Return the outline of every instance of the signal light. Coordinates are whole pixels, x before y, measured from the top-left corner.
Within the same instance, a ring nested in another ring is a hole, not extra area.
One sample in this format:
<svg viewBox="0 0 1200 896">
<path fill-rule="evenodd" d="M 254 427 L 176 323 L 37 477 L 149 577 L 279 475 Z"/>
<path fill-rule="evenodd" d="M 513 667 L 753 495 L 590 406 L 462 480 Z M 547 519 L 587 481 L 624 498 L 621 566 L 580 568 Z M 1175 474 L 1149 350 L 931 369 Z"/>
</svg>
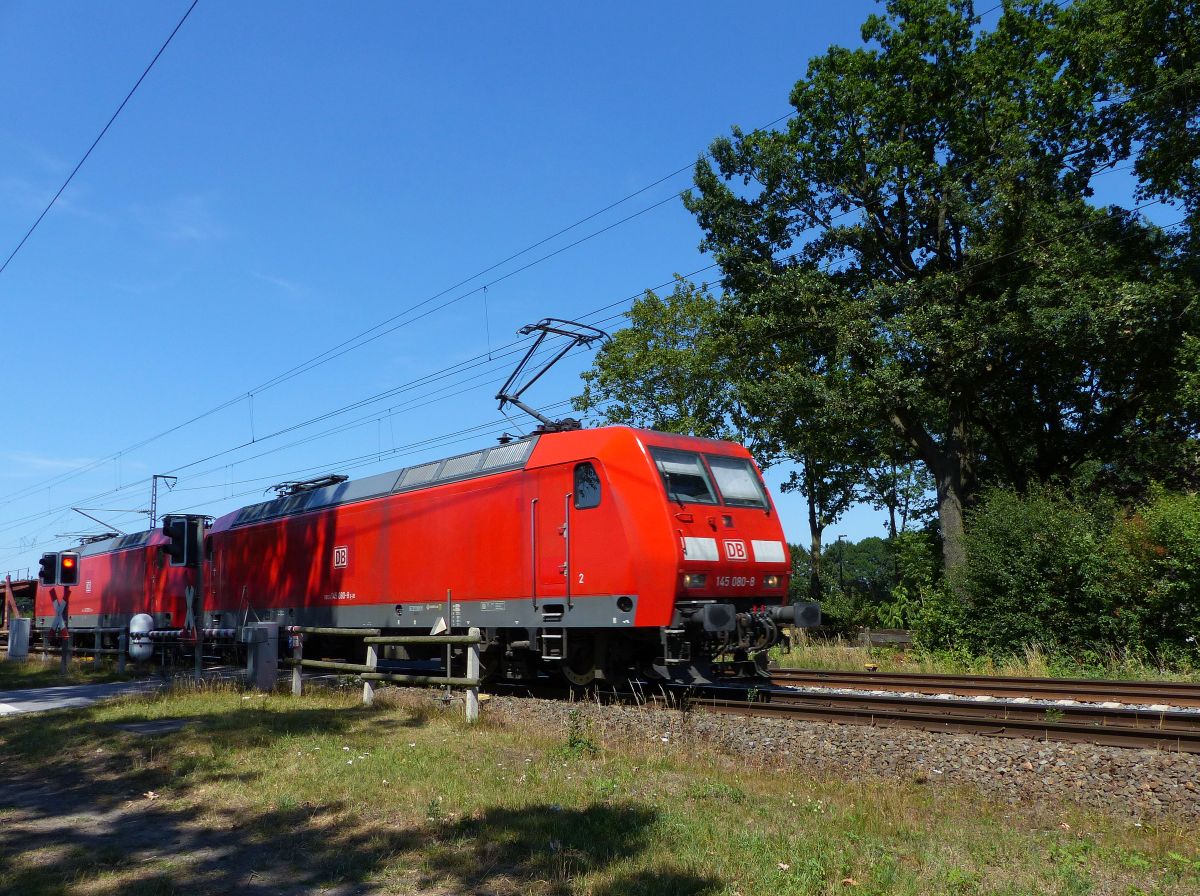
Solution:
<svg viewBox="0 0 1200 896">
<path fill-rule="evenodd" d="M 60 554 L 59 567 L 59 584 L 63 586 L 76 586 L 79 582 L 79 554 L 75 552 L 64 552 Z"/>
<path fill-rule="evenodd" d="M 47 553 L 42 555 L 39 561 L 39 572 L 38 577 L 41 584 L 48 586 L 57 585 L 59 577 L 59 563 L 60 555 L 57 553 Z"/>
<path fill-rule="evenodd" d="M 168 516 L 163 519 L 162 533 L 170 539 L 168 544 L 162 546 L 162 550 L 169 558 L 171 566 L 182 566 L 186 565 L 187 554 L 186 549 L 187 522 L 185 517 Z"/>
<path fill-rule="evenodd" d="M 188 515 L 164 516 L 162 531 L 170 540 L 168 544 L 162 546 L 161 550 L 169 557 L 171 566 L 198 567 L 200 563 L 204 517 Z"/>
</svg>

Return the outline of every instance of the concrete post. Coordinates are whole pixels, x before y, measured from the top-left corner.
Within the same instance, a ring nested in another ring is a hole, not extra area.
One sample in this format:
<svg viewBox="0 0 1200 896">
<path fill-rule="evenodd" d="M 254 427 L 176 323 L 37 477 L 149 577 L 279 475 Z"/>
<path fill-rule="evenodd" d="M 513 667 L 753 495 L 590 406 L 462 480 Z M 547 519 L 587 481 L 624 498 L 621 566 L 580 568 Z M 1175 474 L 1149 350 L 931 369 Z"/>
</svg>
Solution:
<svg viewBox="0 0 1200 896">
<path fill-rule="evenodd" d="M 364 679 L 363 684 L 363 704 L 369 706 L 373 704 L 374 700 L 374 684 L 372 680 L 368 679 Z M 367 645 L 367 658 L 366 665 L 374 672 L 377 667 L 377 651 L 374 643 Z"/>
<path fill-rule="evenodd" d="M 478 680 L 480 675 L 480 643 L 473 643 L 468 646 L 466 675 L 468 679 Z M 473 723 L 477 721 L 479 712 L 479 689 L 477 685 L 468 689 L 465 701 L 465 715 L 467 723 Z M 469 636 L 476 638 L 480 638 L 480 630 L 474 627 L 469 629 Z"/>
<path fill-rule="evenodd" d="M 302 668 L 300 664 L 303 658 L 303 633 L 297 632 L 290 636 L 294 639 L 293 643 L 292 656 L 294 663 L 292 670 L 292 695 L 298 697 L 302 695 Z"/>
<path fill-rule="evenodd" d="M 60 660 L 60 670 L 62 674 L 66 674 L 69 666 L 72 650 L 72 636 L 69 630 L 62 635 L 62 648 Z"/>
</svg>

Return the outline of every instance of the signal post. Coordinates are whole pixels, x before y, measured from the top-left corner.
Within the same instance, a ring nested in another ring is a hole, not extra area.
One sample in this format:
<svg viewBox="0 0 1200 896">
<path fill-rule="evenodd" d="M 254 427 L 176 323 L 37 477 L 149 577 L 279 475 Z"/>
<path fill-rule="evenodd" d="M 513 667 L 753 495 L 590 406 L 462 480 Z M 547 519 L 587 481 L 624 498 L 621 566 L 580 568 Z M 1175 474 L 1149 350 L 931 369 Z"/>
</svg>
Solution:
<svg viewBox="0 0 1200 896">
<path fill-rule="evenodd" d="M 168 557 L 171 567 L 184 567 L 196 570 L 196 582 L 187 589 L 186 602 L 188 617 L 195 639 L 195 675 L 198 681 L 202 673 L 203 618 L 204 604 L 204 575 L 202 559 L 204 547 L 204 534 L 209 518 L 202 515 L 164 515 L 161 532 L 170 540 L 160 549 Z"/>
</svg>

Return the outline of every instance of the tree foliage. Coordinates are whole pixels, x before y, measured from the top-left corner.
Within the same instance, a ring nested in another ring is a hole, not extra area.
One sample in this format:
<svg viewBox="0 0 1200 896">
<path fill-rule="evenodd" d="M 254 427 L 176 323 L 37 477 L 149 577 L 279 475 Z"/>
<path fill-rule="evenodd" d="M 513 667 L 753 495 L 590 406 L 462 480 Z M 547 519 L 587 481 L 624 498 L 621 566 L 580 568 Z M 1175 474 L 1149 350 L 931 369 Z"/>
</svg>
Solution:
<svg viewBox="0 0 1200 896">
<path fill-rule="evenodd" d="M 1171 400 L 1182 386 L 1181 351 L 1199 313 L 1195 277 L 1170 238 L 1134 214 L 1088 205 L 1092 179 L 1114 156 L 1096 149 L 1111 122 L 1097 114 L 1097 99 L 1112 93 L 1108 72 L 1061 63 L 1063 13 L 1051 2 L 1009 3 L 993 31 L 980 29 L 969 0 L 892 0 L 863 26 L 863 49 L 834 48 L 812 61 L 790 96 L 796 113 L 783 131 L 743 133 L 716 140 L 695 169 L 696 190 L 686 198 L 727 278 L 735 308 L 763 323 L 782 356 L 789 342 L 827 390 L 823 408 L 854 408 L 857 430 L 876 439 L 900 439 L 910 457 L 921 460 L 935 483 L 946 564 L 962 563 L 963 512 L 985 483 L 1010 483 L 1022 489 L 1096 459 L 1106 478 L 1137 492 L 1151 477 L 1180 481 L 1196 473 L 1187 463 L 1197 421 Z"/>
<path fill-rule="evenodd" d="M 597 412 L 606 422 L 737 441 L 748 446 L 762 467 L 769 465 L 776 451 L 765 437 L 762 425 L 744 406 L 742 393 L 745 371 L 737 331 L 719 325 L 720 304 L 707 288 L 679 279 L 671 295 L 664 297 L 650 291 L 634 303 L 628 315 L 629 325 L 615 333 L 600 349 L 592 367 L 583 373 L 584 390 L 573 402 L 577 410 Z"/>
</svg>

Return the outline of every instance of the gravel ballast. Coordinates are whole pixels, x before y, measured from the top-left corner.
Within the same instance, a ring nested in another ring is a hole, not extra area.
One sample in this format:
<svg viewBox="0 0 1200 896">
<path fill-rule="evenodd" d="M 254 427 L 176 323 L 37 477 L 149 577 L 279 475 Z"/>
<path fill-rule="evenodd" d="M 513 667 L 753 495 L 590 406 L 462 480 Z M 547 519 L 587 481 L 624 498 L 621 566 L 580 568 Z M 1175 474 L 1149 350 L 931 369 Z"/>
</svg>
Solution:
<svg viewBox="0 0 1200 896">
<path fill-rule="evenodd" d="M 570 711 L 577 710 L 598 732 L 654 741 L 683 750 L 693 743 L 708 743 L 727 753 L 787 767 L 792 774 L 804 768 L 845 775 L 849 781 L 869 776 L 937 786 L 967 785 L 1005 802 L 1055 807 L 1065 803 L 1143 821 L 1200 819 L 1200 755 L 1184 753 L 1038 741 L 1030 739 L 927 732 L 920 730 L 820 723 L 631 706 L 493 696 L 486 711 L 518 725 L 566 731 Z"/>
</svg>

